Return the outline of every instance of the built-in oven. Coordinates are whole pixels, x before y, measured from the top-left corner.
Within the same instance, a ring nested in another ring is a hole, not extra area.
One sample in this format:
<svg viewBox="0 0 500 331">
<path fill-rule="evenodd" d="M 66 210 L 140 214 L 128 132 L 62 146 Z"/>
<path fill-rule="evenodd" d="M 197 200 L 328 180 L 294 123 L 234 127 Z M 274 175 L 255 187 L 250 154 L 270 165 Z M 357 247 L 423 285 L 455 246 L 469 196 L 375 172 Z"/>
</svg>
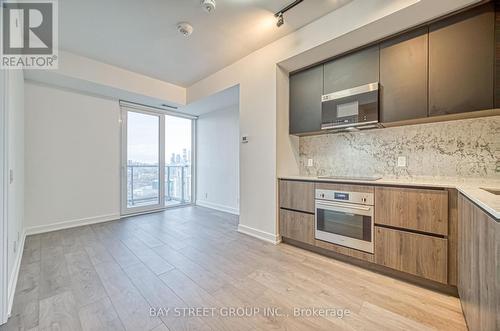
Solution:
<svg viewBox="0 0 500 331">
<path fill-rule="evenodd" d="M 322 96 L 322 122 L 321 129 L 370 128 L 378 127 L 379 117 L 379 82 L 372 83 L 328 94 Z"/>
<path fill-rule="evenodd" d="M 351 192 L 316 189 L 315 194 L 315 238 L 321 240 L 340 245 L 371 253 L 374 253 L 374 200 L 373 193 Z"/>
</svg>

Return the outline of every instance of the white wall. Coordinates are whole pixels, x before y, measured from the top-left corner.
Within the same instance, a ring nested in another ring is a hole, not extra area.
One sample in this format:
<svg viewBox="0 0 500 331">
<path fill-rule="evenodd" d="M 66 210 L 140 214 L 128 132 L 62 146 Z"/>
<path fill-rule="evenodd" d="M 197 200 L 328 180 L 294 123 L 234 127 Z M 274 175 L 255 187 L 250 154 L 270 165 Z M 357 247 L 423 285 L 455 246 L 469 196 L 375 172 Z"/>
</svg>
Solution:
<svg viewBox="0 0 500 331">
<path fill-rule="evenodd" d="M 235 85 L 240 84 L 240 133 L 250 137 L 250 142 L 240 148 L 240 231 L 271 241 L 277 241 L 277 176 L 298 174 L 297 139 L 289 136 L 288 125 L 282 123 L 287 119 L 287 73 L 282 71 L 278 64 L 310 50 L 309 59 L 319 59 L 318 53 L 326 58 L 350 50 L 459 8 L 471 2 L 467 0 L 454 0 L 438 1 L 424 0 L 417 2 L 410 0 L 376 0 L 370 1 L 356 0 L 271 44 L 254 52 L 231 65 L 189 87 L 187 93 L 188 103 L 201 99 Z M 321 49 L 324 44 L 329 46 Z"/>
<path fill-rule="evenodd" d="M 118 101 L 101 98 L 26 81 L 25 90 L 25 114 L 26 182 L 25 194 L 26 212 L 26 224 L 30 233 L 46 231 L 85 222 L 94 222 L 118 218 L 120 211 L 120 128 L 119 117 L 120 111 Z"/>
<path fill-rule="evenodd" d="M 200 116 L 197 122 L 197 175 L 196 204 L 233 213 L 239 215 L 239 108 L 237 104 L 233 106 L 225 109 L 216 110 Z"/>
<path fill-rule="evenodd" d="M 13 182 L 7 177 L 7 217 L 8 239 L 8 253 L 7 257 L 8 265 L 8 282 L 9 286 L 8 291 L 9 303 L 11 303 L 14 293 L 18 269 L 22 253 L 22 249 L 24 230 L 24 120 L 24 80 L 22 70 L 11 70 L 6 73 L 6 99 L 8 143 L 7 148 L 8 170 L 11 170 L 13 175 Z"/>
<path fill-rule="evenodd" d="M 186 89 L 182 87 L 98 61 L 65 51 L 59 51 L 59 67 L 55 70 L 28 70 L 25 75 L 29 80 L 36 81 L 66 88 L 70 88 L 117 99 L 121 99 L 157 107 L 164 103 L 180 106 L 185 105 L 186 101 Z"/>
</svg>

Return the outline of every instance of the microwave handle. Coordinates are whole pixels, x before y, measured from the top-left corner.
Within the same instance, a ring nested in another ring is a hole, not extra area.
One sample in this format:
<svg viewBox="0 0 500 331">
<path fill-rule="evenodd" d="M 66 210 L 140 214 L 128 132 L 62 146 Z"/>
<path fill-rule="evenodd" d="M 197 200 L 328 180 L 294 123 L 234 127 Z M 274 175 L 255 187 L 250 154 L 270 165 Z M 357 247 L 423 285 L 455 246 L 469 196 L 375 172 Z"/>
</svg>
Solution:
<svg viewBox="0 0 500 331">
<path fill-rule="evenodd" d="M 328 207 L 337 207 L 353 209 L 366 211 L 370 211 L 372 207 L 370 206 L 363 206 L 345 203 L 339 203 L 327 201 L 321 201 L 316 203 L 318 207 L 322 205 Z"/>
</svg>

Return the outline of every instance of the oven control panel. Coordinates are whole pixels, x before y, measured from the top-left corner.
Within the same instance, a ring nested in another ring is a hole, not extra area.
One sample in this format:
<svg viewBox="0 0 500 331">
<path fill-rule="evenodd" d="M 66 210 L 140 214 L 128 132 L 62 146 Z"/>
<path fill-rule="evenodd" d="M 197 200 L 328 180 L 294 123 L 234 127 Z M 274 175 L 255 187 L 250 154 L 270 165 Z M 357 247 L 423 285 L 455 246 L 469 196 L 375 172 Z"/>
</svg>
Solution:
<svg viewBox="0 0 500 331">
<path fill-rule="evenodd" d="M 339 192 L 334 192 L 334 199 L 337 200 L 342 200 L 349 201 L 349 193 Z"/>
<path fill-rule="evenodd" d="M 315 198 L 320 200 L 333 201 L 346 202 L 358 204 L 369 205 L 374 205 L 374 198 L 373 193 L 358 192 L 354 192 L 340 191 L 331 190 L 315 189 Z"/>
</svg>

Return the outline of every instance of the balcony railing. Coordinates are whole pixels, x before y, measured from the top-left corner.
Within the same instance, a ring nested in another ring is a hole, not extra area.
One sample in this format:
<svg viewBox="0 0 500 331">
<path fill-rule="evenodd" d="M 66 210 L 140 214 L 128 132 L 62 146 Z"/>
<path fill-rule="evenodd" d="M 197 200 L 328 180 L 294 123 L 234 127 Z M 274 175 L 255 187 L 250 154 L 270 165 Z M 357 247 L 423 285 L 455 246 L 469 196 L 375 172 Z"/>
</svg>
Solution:
<svg viewBox="0 0 500 331">
<path fill-rule="evenodd" d="M 159 167 L 155 165 L 127 165 L 127 203 L 129 207 L 139 206 L 144 205 L 157 204 L 159 199 Z M 191 201 L 191 165 L 167 165 L 165 168 L 165 205 L 185 204 Z"/>
</svg>

